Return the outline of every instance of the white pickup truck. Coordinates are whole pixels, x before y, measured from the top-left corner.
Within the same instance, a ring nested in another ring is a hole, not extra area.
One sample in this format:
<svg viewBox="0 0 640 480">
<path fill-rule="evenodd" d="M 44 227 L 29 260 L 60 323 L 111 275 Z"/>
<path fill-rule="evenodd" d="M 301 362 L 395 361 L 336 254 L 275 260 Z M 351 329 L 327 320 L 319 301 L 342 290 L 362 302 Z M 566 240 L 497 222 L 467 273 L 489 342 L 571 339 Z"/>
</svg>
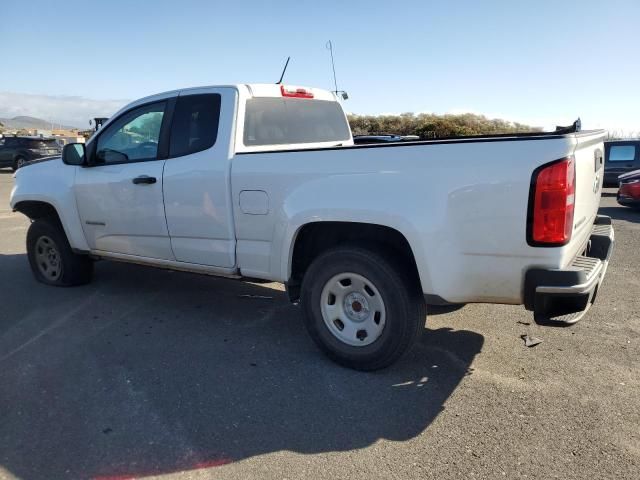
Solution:
<svg viewBox="0 0 640 480">
<path fill-rule="evenodd" d="M 388 366 L 409 349 L 424 328 L 427 304 L 482 302 L 525 305 L 540 323 L 570 324 L 578 320 L 590 306 L 604 276 L 614 241 L 610 218 L 597 215 L 603 177 L 603 131 L 580 131 L 577 127 L 550 133 L 501 135 L 355 146 L 345 115 L 333 92 L 281 85 L 245 84 L 187 89 L 155 95 L 133 102 L 114 115 L 87 143 L 66 145 L 61 158 L 35 162 L 17 171 L 10 206 L 33 220 L 27 235 L 28 259 L 37 280 L 51 285 L 68 286 L 90 282 L 95 259 L 108 259 L 233 278 L 262 279 L 285 283 L 290 299 L 303 305 L 307 329 L 320 348 L 339 364 L 370 371 Z"/>
</svg>

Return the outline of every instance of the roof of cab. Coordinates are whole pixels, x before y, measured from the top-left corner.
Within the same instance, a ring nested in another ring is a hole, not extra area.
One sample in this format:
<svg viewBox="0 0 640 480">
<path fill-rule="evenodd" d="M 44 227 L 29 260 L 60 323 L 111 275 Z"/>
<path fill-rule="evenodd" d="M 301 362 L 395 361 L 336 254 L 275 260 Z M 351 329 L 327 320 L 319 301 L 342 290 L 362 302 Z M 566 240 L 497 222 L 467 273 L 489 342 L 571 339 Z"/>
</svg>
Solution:
<svg viewBox="0 0 640 480">
<path fill-rule="evenodd" d="M 326 90 L 317 88 L 297 85 L 285 84 L 244 84 L 252 97 L 283 97 L 282 87 L 288 90 L 294 90 L 301 89 L 312 94 L 312 99 L 330 101 L 337 101 L 337 98 L 334 93 Z"/>
<path fill-rule="evenodd" d="M 211 85 L 178 89 L 158 93 L 137 99 L 125 105 L 107 120 L 103 126 L 106 126 L 110 121 L 121 113 L 133 107 L 151 102 L 157 100 L 161 100 L 175 96 L 183 92 L 213 88 L 232 88 L 239 91 L 243 90 L 247 96 L 254 97 L 283 97 L 281 86 L 290 89 L 303 89 L 313 94 L 312 98 L 316 100 L 337 101 L 337 97 L 333 92 L 317 88 L 286 84 L 276 84 L 254 83 L 251 84 L 239 84 Z"/>
<path fill-rule="evenodd" d="M 158 93 L 143 97 L 135 100 L 126 105 L 123 109 L 139 104 L 143 104 L 155 100 L 159 100 L 173 96 L 176 96 L 182 92 L 186 92 L 192 90 L 200 90 L 208 88 L 233 88 L 238 90 L 243 89 L 252 97 L 283 97 L 281 87 L 289 89 L 303 89 L 313 94 L 313 98 L 319 100 L 337 101 L 336 95 L 330 91 L 312 87 L 284 84 L 251 83 L 253 84 L 237 84 L 215 85 L 210 85 L 177 89 Z"/>
<path fill-rule="evenodd" d="M 150 100 L 165 98 L 193 90 L 200 90 L 208 88 L 232 88 L 246 91 L 250 97 L 283 97 L 281 88 L 292 89 L 302 89 L 313 94 L 313 98 L 320 100 L 336 101 L 337 97 L 333 92 L 318 88 L 297 85 L 285 84 L 253 83 L 249 84 L 205 85 L 207 86 L 190 87 L 163 92 L 151 95 L 134 101 L 130 104 L 145 103 Z"/>
</svg>

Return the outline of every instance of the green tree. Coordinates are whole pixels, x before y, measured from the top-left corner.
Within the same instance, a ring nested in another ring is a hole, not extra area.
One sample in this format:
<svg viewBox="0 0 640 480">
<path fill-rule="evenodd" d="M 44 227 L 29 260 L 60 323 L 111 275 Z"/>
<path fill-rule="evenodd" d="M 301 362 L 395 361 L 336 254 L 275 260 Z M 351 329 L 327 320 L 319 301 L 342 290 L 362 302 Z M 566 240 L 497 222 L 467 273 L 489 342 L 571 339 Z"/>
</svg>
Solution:
<svg viewBox="0 0 640 480">
<path fill-rule="evenodd" d="M 537 132 L 539 128 L 500 119 L 489 119 L 485 116 L 468 113 L 459 115 L 416 114 L 409 112 L 398 115 L 363 116 L 355 114 L 347 116 L 354 135 L 380 135 L 384 134 L 417 135 L 422 138 L 441 138 L 454 136 L 482 135 L 508 133 Z"/>
</svg>

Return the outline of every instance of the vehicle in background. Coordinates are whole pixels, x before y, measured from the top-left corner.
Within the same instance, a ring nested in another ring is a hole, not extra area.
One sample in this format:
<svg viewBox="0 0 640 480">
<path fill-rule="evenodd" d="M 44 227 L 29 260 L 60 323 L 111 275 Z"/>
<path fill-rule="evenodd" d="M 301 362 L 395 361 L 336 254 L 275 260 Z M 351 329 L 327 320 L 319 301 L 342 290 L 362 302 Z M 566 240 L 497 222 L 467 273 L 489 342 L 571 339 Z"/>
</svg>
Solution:
<svg viewBox="0 0 640 480">
<path fill-rule="evenodd" d="M 604 182 L 604 187 L 618 187 L 618 177 L 624 174 L 635 170 L 640 169 L 640 140 L 618 140 L 605 142 L 605 159 Z"/>
<path fill-rule="evenodd" d="M 620 176 L 618 180 L 620 185 L 617 196 L 617 200 L 620 205 L 626 206 L 638 209 L 640 209 L 640 170 L 636 170 Z"/>
<path fill-rule="evenodd" d="M 524 305 L 539 323 L 571 324 L 579 320 L 590 307 L 606 271 L 615 238 L 610 218 L 597 215 L 603 177 L 604 131 L 580 131 L 578 124 L 560 131 L 354 145 L 346 116 L 333 91 L 283 85 L 254 84 L 195 88 L 168 92 L 136 101 L 115 114 L 85 144 L 66 144 L 62 157 L 32 164 L 16 172 L 10 206 L 33 220 L 27 234 L 27 252 L 32 271 L 39 281 L 58 287 L 90 282 L 95 259 L 102 258 L 233 278 L 259 279 L 285 283 L 290 300 L 301 304 L 307 329 L 320 348 L 339 364 L 362 370 L 374 370 L 390 365 L 415 344 L 424 332 L 426 304 L 481 302 Z"/>
<path fill-rule="evenodd" d="M 101 128 L 103 124 L 107 122 L 109 118 L 107 117 L 94 117 L 93 122 L 94 126 L 94 130 L 97 131 Z"/>
<path fill-rule="evenodd" d="M 416 135 L 404 135 L 387 134 L 383 135 L 357 135 L 353 136 L 353 140 L 354 144 L 367 144 L 384 143 L 388 143 L 408 141 L 416 141 L 420 139 L 420 137 Z"/>
<path fill-rule="evenodd" d="M 9 167 L 15 171 L 27 163 L 44 157 L 61 155 L 62 149 L 55 138 L 27 137 L 12 136 L 0 138 L 0 168 Z"/>
</svg>

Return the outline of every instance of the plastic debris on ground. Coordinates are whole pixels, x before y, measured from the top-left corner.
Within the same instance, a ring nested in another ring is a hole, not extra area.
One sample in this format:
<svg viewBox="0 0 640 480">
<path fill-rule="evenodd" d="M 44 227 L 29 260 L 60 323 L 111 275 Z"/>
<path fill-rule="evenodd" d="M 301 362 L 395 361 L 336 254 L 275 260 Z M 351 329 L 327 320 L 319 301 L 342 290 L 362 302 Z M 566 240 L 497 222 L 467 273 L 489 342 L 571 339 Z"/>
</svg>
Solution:
<svg viewBox="0 0 640 480">
<path fill-rule="evenodd" d="M 536 337 L 529 336 L 528 334 L 524 334 L 526 335 L 521 335 L 521 337 L 524 341 L 526 347 L 533 347 L 543 342 L 542 341 L 542 340 Z"/>
</svg>

